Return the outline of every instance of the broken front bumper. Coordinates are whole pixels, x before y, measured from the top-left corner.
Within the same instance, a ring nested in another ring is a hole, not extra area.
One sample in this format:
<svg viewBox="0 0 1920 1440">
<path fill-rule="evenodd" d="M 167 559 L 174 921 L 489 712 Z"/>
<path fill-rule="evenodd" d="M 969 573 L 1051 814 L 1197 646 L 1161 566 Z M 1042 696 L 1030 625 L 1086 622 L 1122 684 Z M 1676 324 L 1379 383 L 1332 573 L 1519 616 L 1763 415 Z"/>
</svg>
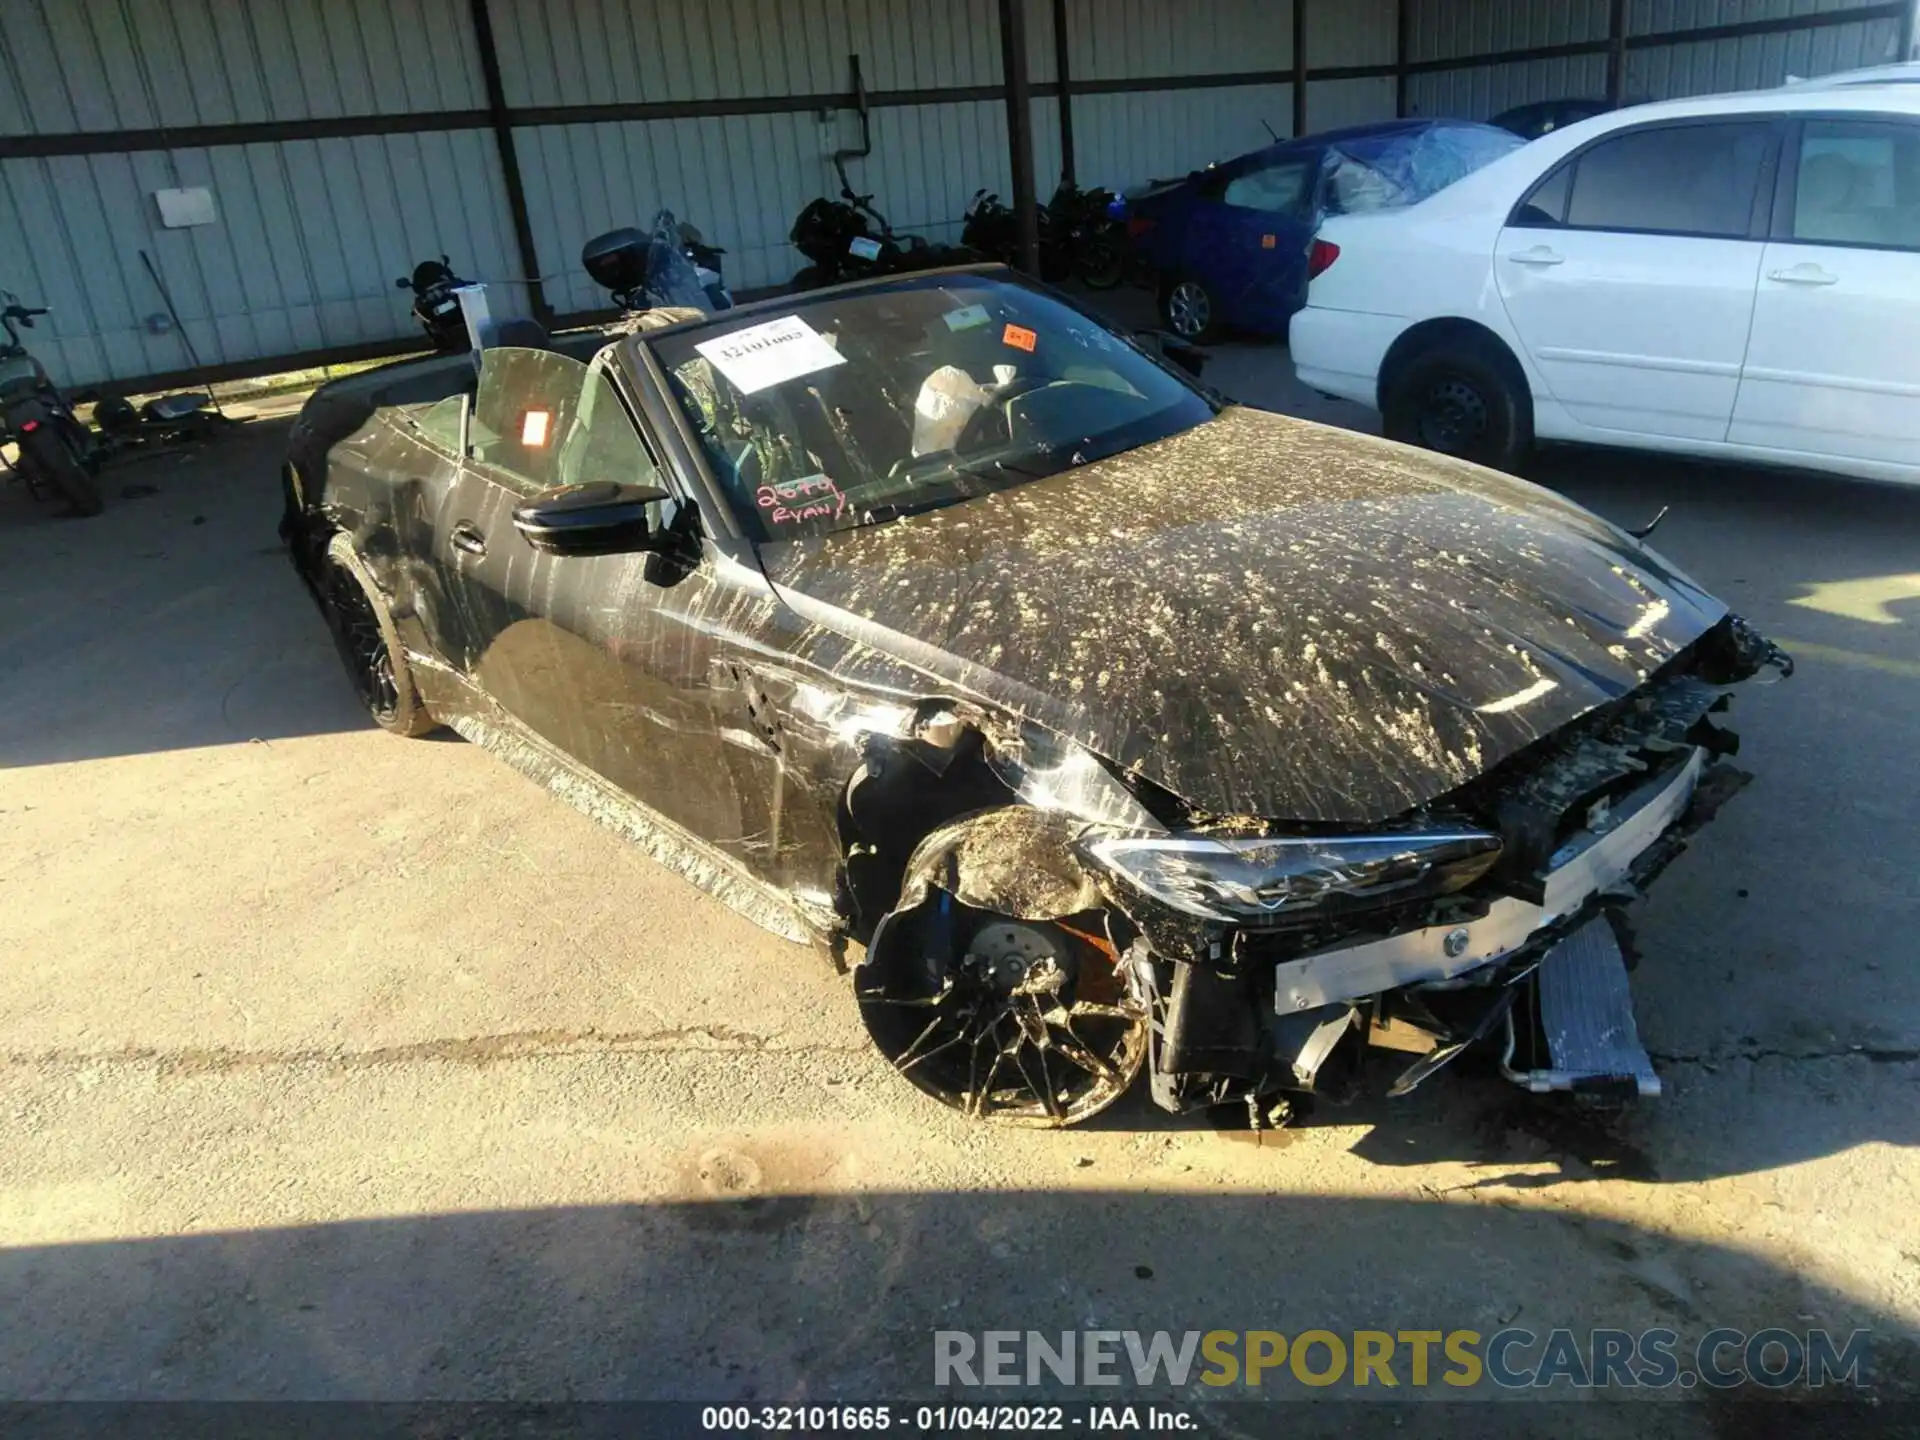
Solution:
<svg viewBox="0 0 1920 1440">
<path fill-rule="evenodd" d="M 1174 1110 L 1283 1090 L 1338 1093 L 1352 1085 L 1351 1062 L 1371 1047 L 1411 1052 L 1388 1094 L 1405 1094 L 1481 1040 L 1504 1040 L 1502 1074 L 1531 1091 L 1594 1091 L 1651 1097 L 1661 1086 L 1635 1030 L 1625 957 L 1609 911 L 1623 906 L 1683 847 L 1695 799 L 1713 756 L 1698 745 L 1676 749 L 1665 767 L 1589 815 L 1589 825 L 1565 839 L 1523 888 L 1532 898 L 1509 893 L 1443 902 L 1444 921 L 1280 959 L 1258 974 L 1262 945 L 1236 943 L 1241 973 L 1216 977 L 1205 967 L 1179 966 L 1152 1072 L 1156 1100 Z M 1222 1022 L 1229 1007 L 1261 999 L 1271 976 L 1270 1002 L 1256 1034 Z"/>
<path fill-rule="evenodd" d="M 1276 970 L 1275 1009 L 1282 1014 L 1414 985 L 1447 981 L 1524 950 L 1599 897 L 1630 883 L 1637 862 L 1682 816 L 1691 802 L 1707 757 L 1697 746 L 1678 766 L 1646 783 L 1610 811 L 1604 830 L 1585 830 L 1557 851 L 1542 879 L 1542 903 L 1505 895 L 1491 902 L 1484 916 L 1454 924 L 1433 925 L 1364 944 L 1328 950 L 1279 964 Z"/>
</svg>

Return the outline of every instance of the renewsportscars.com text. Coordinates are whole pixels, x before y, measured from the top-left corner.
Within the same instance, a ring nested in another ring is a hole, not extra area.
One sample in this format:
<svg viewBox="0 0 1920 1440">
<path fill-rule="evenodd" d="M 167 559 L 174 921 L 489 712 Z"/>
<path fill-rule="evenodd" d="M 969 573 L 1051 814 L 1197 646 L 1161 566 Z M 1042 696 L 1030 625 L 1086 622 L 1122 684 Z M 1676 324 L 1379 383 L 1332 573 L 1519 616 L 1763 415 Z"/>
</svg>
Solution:
<svg viewBox="0 0 1920 1440">
<path fill-rule="evenodd" d="M 1689 1339 L 1670 1329 L 1534 1330 L 1512 1327 L 1486 1334 L 1475 1330 L 1233 1331 L 934 1331 L 934 1383 L 946 1387 L 1097 1386 L 1231 1387 L 1304 1386 L 1590 1389 L 1868 1387 L 1870 1332 L 1858 1329 L 1842 1336 L 1823 1330 L 1716 1328 Z"/>
</svg>

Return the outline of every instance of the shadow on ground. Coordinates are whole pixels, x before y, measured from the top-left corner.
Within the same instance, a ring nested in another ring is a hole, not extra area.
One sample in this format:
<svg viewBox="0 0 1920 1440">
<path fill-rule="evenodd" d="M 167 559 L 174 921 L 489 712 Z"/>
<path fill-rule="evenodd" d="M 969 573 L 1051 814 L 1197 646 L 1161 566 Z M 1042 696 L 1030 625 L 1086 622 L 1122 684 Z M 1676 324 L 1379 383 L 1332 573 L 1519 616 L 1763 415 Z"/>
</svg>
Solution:
<svg viewBox="0 0 1920 1440">
<path fill-rule="evenodd" d="M 1682 1372 L 1711 1328 L 1874 1331 L 1866 1378 L 1882 1399 L 1913 1398 L 1920 1376 L 1912 1337 L 1893 1321 L 1759 1258 L 1572 1214 L 1479 1204 L 1071 1190 L 973 1193 L 780 1193 L 777 1154 L 705 1150 L 684 1161 L 685 1199 L 666 1203 L 420 1216 L 253 1231 L 0 1251 L 0 1296 L 17 1322 L 0 1333 L 0 1385 L 10 1399 L 669 1399 L 824 1402 L 933 1397 L 934 1330 L 1275 1330 L 1473 1330 L 1484 1340 L 1503 1328 L 1671 1328 Z M 1256 1389 L 1199 1385 L 1200 1360 L 1183 1391 L 1131 1383 L 1054 1398 L 1232 1400 L 1462 1398 L 1437 1359 L 1424 1392 L 1401 1351 L 1396 1389 L 1309 1388 L 1281 1369 Z M 1755 1435 L 1747 1410 L 1715 1391 L 1708 1404 L 1556 1411 L 1554 1435 Z M 1524 1342 L 1508 1358 L 1523 1369 L 1541 1354 Z M 1565 1383 L 1531 1395 L 1568 1399 Z M 1676 1384 L 1668 1397 L 1708 1393 Z"/>
<path fill-rule="evenodd" d="M 29 498 L 22 484 L 0 489 L 0 760 L 1 769 L 365 728 L 371 724 L 347 682 L 321 622 L 278 542 L 279 475 L 289 419 L 255 421 L 203 447 L 157 452 L 108 467 L 99 477 L 109 508 L 97 519 L 67 520 Z"/>
</svg>

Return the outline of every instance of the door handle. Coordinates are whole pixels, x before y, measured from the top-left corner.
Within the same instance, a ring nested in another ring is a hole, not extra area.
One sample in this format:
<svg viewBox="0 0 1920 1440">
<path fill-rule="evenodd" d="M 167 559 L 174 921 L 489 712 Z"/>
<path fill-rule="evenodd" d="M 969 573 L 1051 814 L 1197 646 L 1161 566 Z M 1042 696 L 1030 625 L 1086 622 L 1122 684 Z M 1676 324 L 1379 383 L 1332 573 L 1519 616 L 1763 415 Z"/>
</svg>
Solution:
<svg viewBox="0 0 1920 1440">
<path fill-rule="evenodd" d="M 462 521 L 455 525 L 451 533 L 451 544 L 456 549 L 477 556 L 485 556 L 487 549 L 485 538 L 479 528 L 470 522 Z"/>
<path fill-rule="evenodd" d="M 1800 285 L 1828 285 L 1836 283 L 1839 278 L 1813 263 L 1802 263 L 1789 269 L 1770 271 L 1767 278 L 1775 282 Z"/>
<path fill-rule="evenodd" d="M 1527 250 L 1510 253 L 1507 258 L 1512 262 L 1536 266 L 1548 266 L 1563 263 L 1563 258 L 1546 246 L 1537 245 Z"/>
</svg>

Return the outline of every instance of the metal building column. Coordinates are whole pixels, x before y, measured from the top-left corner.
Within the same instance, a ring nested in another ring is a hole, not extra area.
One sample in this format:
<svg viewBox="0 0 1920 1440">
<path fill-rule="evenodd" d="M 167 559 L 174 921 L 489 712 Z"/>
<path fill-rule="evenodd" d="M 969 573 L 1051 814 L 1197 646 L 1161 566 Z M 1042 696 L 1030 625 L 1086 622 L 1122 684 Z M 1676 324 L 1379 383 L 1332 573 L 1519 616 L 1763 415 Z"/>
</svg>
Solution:
<svg viewBox="0 0 1920 1440">
<path fill-rule="evenodd" d="M 1019 267 L 1031 275 L 1039 274 L 1038 217 L 1033 161 L 1030 76 L 1028 60 L 1025 0 L 1000 0 L 1000 25 L 1003 44 L 1003 71 L 1011 168 L 1012 201 L 1017 221 Z"/>
<path fill-rule="evenodd" d="M 1395 16 L 1396 38 L 1394 65 L 1396 117 L 1404 118 L 1408 115 L 1409 101 L 1409 76 L 1407 68 L 1411 54 L 1412 8 L 1413 0 L 1395 0 Z"/>
<path fill-rule="evenodd" d="M 1626 0 L 1611 0 L 1609 11 L 1609 25 L 1607 41 L 1607 99 L 1611 105 L 1617 107 L 1621 104 L 1625 88 L 1627 8 Z"/>
<path fill-rule="evenodd" d="M 1053 0 L 1052 12 L 1056 69 L 1056 80 L 1063 181 L 1070 185 L 1076 183 L 1076 167 L 1072 123 L 1070 88 L 1069 32 L 1066 0 Z"/>
<path fill-rule="evenodd" d="M 1306 9 L 1308 0 L 1291 0 L 1292 92 L 1292 136 L 1297 137 L 1306 133 L 1307 117 Z"/>
<path fill-rule="evenodd" d="M 555 317 L 540 280 L 541 267 L 531 223 L 500 70 L 487 0 L 471 0 L 472 23 L 489 108 L 489 122 L 495 138 L 502 171 L 503 185 L 513 225 L 516 247 L 524 275 L 529 308 L 534 318 L 547 323 Z"/>
</svg>

